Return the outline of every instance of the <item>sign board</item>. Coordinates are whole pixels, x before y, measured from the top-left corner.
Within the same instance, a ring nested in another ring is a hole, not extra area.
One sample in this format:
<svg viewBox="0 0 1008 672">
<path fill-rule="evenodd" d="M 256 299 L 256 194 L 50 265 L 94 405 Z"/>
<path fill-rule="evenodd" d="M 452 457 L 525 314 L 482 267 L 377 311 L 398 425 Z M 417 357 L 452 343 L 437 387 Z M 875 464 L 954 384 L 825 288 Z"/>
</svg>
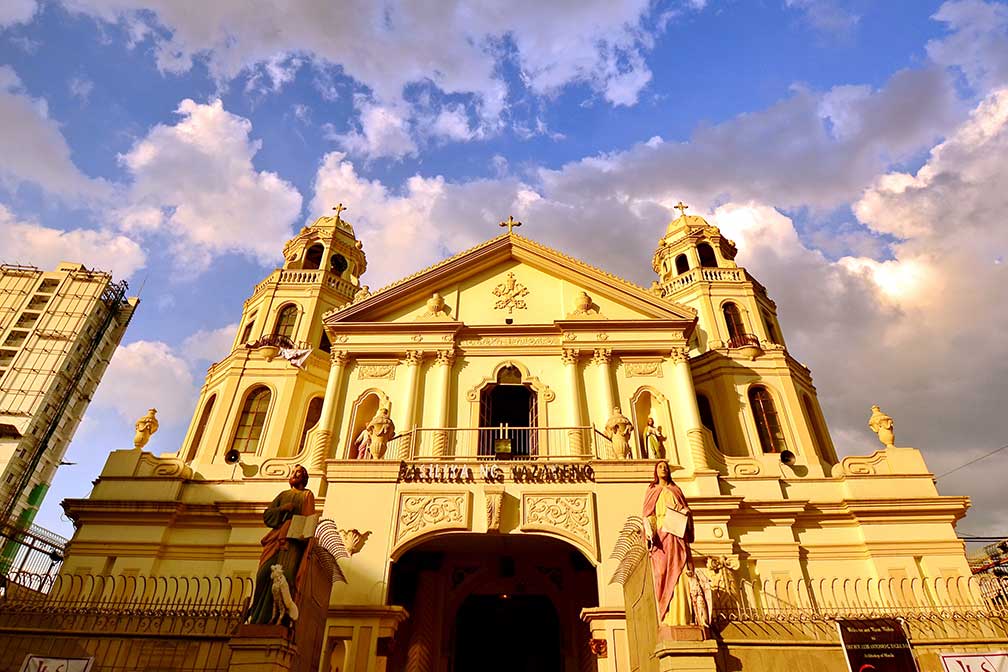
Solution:
<svg viewBox="0 0 1008 672">
<path fill-rule="evenodd" d="M 1008 672 L 1008 653 L 1000 652 L 996 653 L 944 653 L 940 654 L 944 672 Z"/>
<path fill-rule="evenodd" d="M 86 658 L 54 658 L 30 654 L 26 656 L 19 672 L 89 672 L 92 666 L 94 660 L 92 657 Z"/>
<path fill-rule="evenodd" d="M 917 665 L 901 622 L 896 619 L 859 619 L 836 621 L 850 672 L 918 672 Z"/>
</svg>

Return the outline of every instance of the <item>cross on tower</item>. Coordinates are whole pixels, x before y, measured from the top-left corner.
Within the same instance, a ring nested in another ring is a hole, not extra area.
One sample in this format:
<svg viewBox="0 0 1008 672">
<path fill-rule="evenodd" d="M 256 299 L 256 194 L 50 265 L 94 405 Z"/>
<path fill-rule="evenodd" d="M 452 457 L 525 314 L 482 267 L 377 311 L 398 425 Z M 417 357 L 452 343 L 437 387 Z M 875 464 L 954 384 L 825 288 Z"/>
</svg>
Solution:
<svg viewBox="0 0 1008 672">
<path fill-rule="evenodd" d="M 336 213 L 336 220 L 340 222 L 340 213 L 346 209 L 341 202 L 338 205 L 332 208 Z"/>
<path fill-rule="evenodd" d="M 689 206 L 683 204 L 681 200 L 674 206 L 674 209 L 676 209 L 680 210 L 681 216 L 685 216 L 685 211 Z"/>
<path fill-rule="evenodd" d="M 499 225 L 501 227 L 508 227 L 508 234 L 512 234 L 512 229 L 515 227 L 520 227 L 523 223 L 519 221 L 516 221 L 510 214 L 508 220 L 500 222 Z"/>
</svg>

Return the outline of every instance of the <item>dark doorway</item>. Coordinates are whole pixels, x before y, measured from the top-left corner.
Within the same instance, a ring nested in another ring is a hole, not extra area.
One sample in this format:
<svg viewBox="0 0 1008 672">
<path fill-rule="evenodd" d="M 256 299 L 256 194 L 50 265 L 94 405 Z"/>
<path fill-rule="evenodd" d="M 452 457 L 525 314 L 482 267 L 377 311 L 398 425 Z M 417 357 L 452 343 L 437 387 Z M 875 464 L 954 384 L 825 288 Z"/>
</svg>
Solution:
<svg viewBox="0 0 1008 672">
<path fill-rule="evenodd" d="M 563 668 L 559 624 L 556 611 L 551 601 L 543 595 L 470 595 L 456 612 L 455 665 L 452 672 L 510 672 L 518 670 L 529 672 L 561 672 Z"/>
<path fill-rule="evenodd" d="M 525 457 L 536 455 L 538 438 L 533 430 L 538 424 L 536 395 L 529 386 L 521 384 L 503 384 L 499 383 L 486 386 L 481 394 L 480 426 L 484 428 L 480 433 L 479 454 L 506 459 L 512 457 Z"/>
</svg>

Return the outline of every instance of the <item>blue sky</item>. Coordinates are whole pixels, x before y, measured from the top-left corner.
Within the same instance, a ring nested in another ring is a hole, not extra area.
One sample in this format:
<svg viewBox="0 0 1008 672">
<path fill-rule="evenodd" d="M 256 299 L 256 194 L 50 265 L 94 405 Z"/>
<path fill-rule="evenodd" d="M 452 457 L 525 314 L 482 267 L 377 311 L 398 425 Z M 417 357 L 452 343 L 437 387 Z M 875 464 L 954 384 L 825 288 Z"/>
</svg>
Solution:
<svg viewBox="0 0 1008 672">
<path fill-rule="evenodd" d="M 811 0 L 725 0 L 468 3 L 329 3 L 313 0 L 248 9 L 240 0 L 218 0 L 193 13 L 182 0 L 10 0 L 0 13 L 0 261 L 51 267 L 65 258 L 112 271 L 143 292 L 143 302 L 72 447 L 38 522 L 67 535 L 72 529 L 57 504 L 63 496 L 84 496 L 110 449 L 129 447 L 133 420 L 151 405 L 159 407 L 163 427 L 150 444 L 155 453 L 177 449 L 207 365 L 226 352 L 247 293 L 280 261 L 282 243 L 298 228 L 342 200 L 372 262 L 364 282 L 375 288 L 499 232 L 495 223 L 511 213 L 526 223 L 522 233 L 649 286 L 653 249 L 679 198 L 738 240 L 739 262 L 762 280 L 777 303 L 790 351 L 812 368 L 833 437 L 842 454 L 866 454 L 877 446 L 865 424 L 872 402 L 896 417 L 898 443 L 921 448 L 936 474 L 1008 442 L 1002 408 L 1008 364 L 1004 316 L 989 309 L 1008 300 L 1002 262 L 1008 237 L 1000 214 L 1008 204 L 1008 179 L 1002 158 L 1008 135 L 1008 5 L 978 0 L 890 2 Z M 943 493 L 972 495 L 976 507 L 961 527 L 972 534 L 1008 534 L 1002 498 L 976 467 L 939 481 Z M 1008 466 L 1003 454 L 983 462 L 988 474 Z"/>
</svg>

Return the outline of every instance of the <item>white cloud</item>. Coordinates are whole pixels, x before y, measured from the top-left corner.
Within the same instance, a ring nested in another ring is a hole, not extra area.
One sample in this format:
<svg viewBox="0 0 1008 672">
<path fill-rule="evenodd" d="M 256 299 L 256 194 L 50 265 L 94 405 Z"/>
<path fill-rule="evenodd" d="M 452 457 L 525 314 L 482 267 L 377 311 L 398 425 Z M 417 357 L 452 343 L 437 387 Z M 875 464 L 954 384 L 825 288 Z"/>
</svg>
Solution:
<svg viewBox="0 0 1008 672">
<path fill-rule="evenodd" d="M 343 134 L 331 134 L 331 138 L 349 153 L 372 159 L 385 157 L 398 159 L 417 154 L 417 147 L 412 138 L 408 115 L 395 106 L 383 106 L 358 97 L 356 104 L 360 121 L 360 130 L 352 130 Z"/>
<path fill-rule="evenodd" d="M 951 33 L 945 37 L 928 42 L 927 53 L 933 61 L 945 66 L 959 68 L 973 86 L 985 92 L 1008 83 L 1008 5 L 978 0 L 959 0 L 944 3 L 931 18 L 946 23 Z"/>
<path fill-rule="evenodd" d="M 200 330 L 186 338 L 180 350 L 183 356 L 188 360 L 194 362 L 218 362 L 229 354 L 238 329 L 238 323 L 232 323 L 213 330 Z"/>
<path fill-rule="evenodd" d="M 36 0 L 5 0 L 0 5 L 0 27 L 27 22 L 33 18 L 38 8 Z"/>
<path fill-rule="evenodd" d="M 73 77 L 68 84 L 68 88 L 72 96 L 83 103 L 87 102 L 95 84 L 90 80 L 84 77 Z"/>
<path fill-rule="evenodd" d="M 467 110 L 463 105 L 443 107 L 430 124 L 429 131 L 430 135 L 457 141 L 468 141 L 481 134 L 477 129 L 472 128 Z"/>
<path fill-rule="evenodd" d="M 202 5 L 197 13 L 183 0 L 63 0 L 69 9 L 128 26 L 133 34 L 153 38 L 158 66 L 166 72 L 187 71 L 197 59 L 205 59 L 212 75 L 224 81 L 249 71 L 254 79 L 267 78 L 274 89 L 290 81 L 299 62 L 290 55 L 311 59 L 320 68 L 334 67 L 368 89 L 376 104 L 384 108 L 401 103 L 405 88 L 414 84 L 432 85 L 445 94 L 467 95 L 482 121 L 492 129 L 507 107 L 508 90 L 501 67 L 514 62 L 532 93 L 546 97 L 573 83 L 585 83 L 615 105 L 632 105 L 652 77 L 644 58 L 653 46 L 655 36 L 647 28 L 656 8 L 650 0 L 588 0 L 545 3 L 534 0 L 519 0 L 504 5 L 494 1 L 421 3 L 406 0 L 378 3 L 363 0 L 335 3 L 319 0 L 290 4 L 265 3 L 250 11 L 243 0 L 220 0 Z"/>
<path fill-rule="evenodd" d="M 0 262 L 33 265 L 43 269 L 53 269 L 62 261 L 81 263 L 90 268 L 110 271 L 117 280 L 127 278 L 145 265 L 145 254 L 136 242 L 124 236 L 106 231 L 86 229 L 63 230 L 46 227 L 34 222 L 20 220 L 4 205 L 0 204 L 0 238 L 3 242 Z"/>
<path fill-rule="evenodd" d="M 72 161 L 71 152 L 56 122 L 50 118 L 45 100 L 32 97 L 25 92 L 14 70 L 8 66 L 0 65 L 0 157 L 0 179 L 9 188 L 15 188 L 25 182 L 36 184 L 51 194 L 75 202 L 93 199 L 109 195 L 110 189 L 103 181 L 90 179 L 79 171 Z"/>
<path fill-rule="evenodd" d="M 157 408 L 159 422 L 167 427 L 176 427 L 189 423 L 199 388 L 188 363 L 174 352 L 168 344 L 158 341 L 139 341 L 117 347 L 92 402 L 96 407 L 112 409 L 130 426 L 151 407 Z"/>
<path fill-rule="evenodd" d="M 855 28 L 861 19 L 858 15 L 843 8 L 834 0 L 784 0 L 785 7 L 801 12 L 804 19 L 815 29 L 820 32 L 833 35 L 842 34 Z"/>
<path fill-rule="evenodd" d="M 261 142 L 250 139 L 251 123 L 246 119 L 227 112 L 219 100 L 203 105 L 187 99 L 179 105 L 178 112 L 182 119 L 174 126 L 157 125 L 120 158 L 133 180 L 127 192 L 129 205 L 111 214 L 122 228 L 144 234 L 160 230 L 171 236 L 172 254 L 198 269 L 206 266 L 214 256 L 229 253 L 246 254 L 266 265 L 275 261 L 301 208 L 301 196 L 294 187 L 272 172 L 256 170 L 252 162 Z"/>
</svg>

